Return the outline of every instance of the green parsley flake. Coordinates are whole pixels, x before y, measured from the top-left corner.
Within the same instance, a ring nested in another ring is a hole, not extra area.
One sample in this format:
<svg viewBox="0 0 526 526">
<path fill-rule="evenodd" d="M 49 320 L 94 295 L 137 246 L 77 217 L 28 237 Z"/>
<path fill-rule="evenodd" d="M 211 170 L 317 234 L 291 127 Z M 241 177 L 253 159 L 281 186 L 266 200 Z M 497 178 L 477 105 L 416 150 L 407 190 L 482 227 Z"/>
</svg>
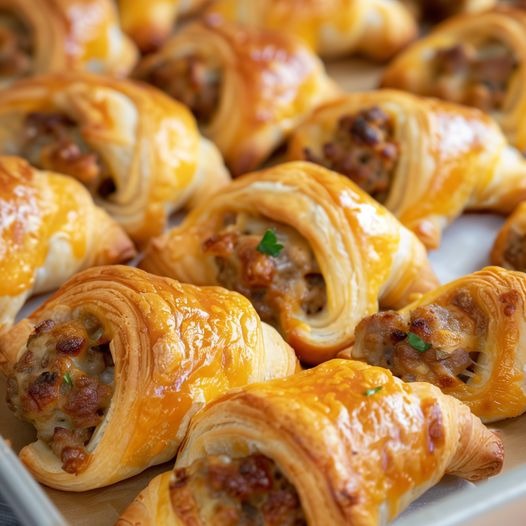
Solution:
<svg viewBox="0 0 526 526">
<path fill-rule="evenodd" d="M 264 234 L 260 242 L 257 247 L 257 250 L 261 253 L 274 257 L 278 257 L 284 247 L 283 245 L 279 244 L 274 230 L 270 229 L 267 229 Z"/>
<path fill-rule="evenodd" d="M 417 351 L 422 353 L 427 351 L 431 346 L 431 344 L 426 342 L 416 334 L 412 332 L 408 332 L 407 336 L 407 340 L 410 346 Z"/>
<path fill-rule="evenodd" d="M 63 376 L 63 382 L 69 386 L 69 387 L 73 387 L 73 381 L 69 372 L 66 372 Z"/>
<path fill-rule="evenodd" d="M 383 386 L 379 386 L 371 388 L 370 388 L 365 391 L 364 391 L 363 395 L 367 397 L 371 396 L 377 393 L 382 390 Z"/>
</svg>

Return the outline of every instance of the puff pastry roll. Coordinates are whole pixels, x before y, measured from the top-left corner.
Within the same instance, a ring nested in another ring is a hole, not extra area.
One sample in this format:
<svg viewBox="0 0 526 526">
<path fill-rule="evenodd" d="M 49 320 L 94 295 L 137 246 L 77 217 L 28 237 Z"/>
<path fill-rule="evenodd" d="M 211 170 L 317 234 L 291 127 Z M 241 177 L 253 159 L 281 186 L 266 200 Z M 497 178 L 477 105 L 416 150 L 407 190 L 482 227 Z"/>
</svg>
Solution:
<svg viewBox="0 0 526 526">
<path fill-rule="evenodd" d="M 0 86 L 21 77 L 64 70 L 80 70 L 113 75 L 126 75 L 133 67 L 137 58 L 136 46 L 121 32 L 115 7 L 112 0 L 0 0 L 0 36 L 2 43 L 2 53 L 0 59 Z"/>
<path fill-rule="evenodd" d="M 362 320 L 356 330 L 356 341 L 350 353 L 353 359 L 364 360 L 371 364 L 386 367 L 405 381 L 425 381 L 437 385 L 447 394 L 454 396 L 468 405 L 472 411 L 484 421 L 489 422 L 517 416 L 526 411 L 526 389 L 524 379 L 526 352 L 523 342 L 526 335 L 526 277 L 523 273 L 510 271 L 497 267 L 488 267 L 483 270 L 454 281 L 426 294 L 412 304 L 399 311 L 386 311 Z"/>
<path fill-rule="evenodd" d="M 417 24 L 409 11 L 401 2 L 390 0 L 250 0 L 216 0 L 206 12 L 218 14 L 229 20 L 234 20 L 248 26 L 268 28 L 281 31 L 285 28 L 288 33 L 301 37 L 315 52 L 325 57 L 335 57 L 358 53 L 376 60 L 387 60 L 417 36 Z"/>
<path fill-rule="evenodd" d="M 356 525 L 385 525 L 448 472 L 472 481 L 498 474 L 503 462 L 503 447 L 500 439 L 471 414 L 466 406 L 427 383 L 405 384 L 383 369 L 356 362 L 334 360 L 286 379 L 257 384 L 231 392 L 210 405 L 194 418 L 177 459 L 175 470 L 155 478 L 125 512 L 118 526 L 263 524 Z"/>
<path fill-rule="evenodd" d="M 190 213 L 181 225 L 150 242 L 140 266 L 148 271 L 201 285 L 218 284 L 238 291 L 250 298 L 263 320 L 277 327 L 303 360 L 310 363 L 318 363 L 330 358 L 351 343 L 355 326 L 366 314 L 378 311 L 378 302 L 383 306 L 406 305 L 414 294 L 429 290 L 438 284 L 429 264 L 423 245 L 387 211 L 345 178 L 311 163 L 288 163 L 243 177 L 210 198 L 207 202 Z"/>
<path fill-rule="evenodd" d="M 103 210 L 96 206 L 88 192 L 75 180 L 53 173 L 36 171 L 20 158 L 0 156 L 0 332 L 13 323 L 17 313 L 30 295 L 46 292 L 57 287 L 76 272 L 91 266 L 122 262 L 132 258 L 135 253 L 133 245 L 124 232 Z"/>
<path fill-rule="evenodd" d="M 348 94 L 317 109 L 293 134 L 289 142 L 288 159 L 303 159 L 323 165 L 348 177 L 388 208 L 403 224 L 414 232 L 429 249 L 439 247 L 442 229 L 464 210 L 487 210 L 502 213 L 510 213 L 520 201 L 526 199 L 526 161 L 516 149 L 509 146 L 497 124 L 489 117 L 477 110 L 392 90 L 381 90 L 372 92 Z"/>
<path fill-rule="evenodd" d="M 442 24 L 427 37 L 411 46 L 393 61 L 386 71 L 383 80 L 383 86 L 402 89 L 423 95 L 431 96 L 479 108 L 491 114 L 502 127 L 510 142 L 522 150 L 526 150 L 526 120 L 523 115 L 526 104 L 526 93 L 523 88 L 526 82 L 526 12 L 515 9 L 503 9 L 454 18 Z"/>
<path fill-rule="evenodd" d="M 286 34 L 254 29 L 248 29 L 213 18 L 207 18 L 182 29 L 156 53 L 145 58 L 138 66 L 136 77 L 154 85 L 190 108 L 205 134 L 218 146 L 233 174 L 240 174 L 256 168 L 282 143 L 290 131 L 317 105 L 335 96 L 338 91 L 335 84 L 329 79 L 320 60 L 298 40 Z"/>
<path fill-rule="evenodd" d="M 173 457 L 185 433 L 190 417 L 205 404 L 232 388 L 291 374 L 297 370 L 297 361 L 292 350 L 271 327 L 262 323 L 249 302 L 239 294 L 215 287 L 201 288 L 148 274 L 132 267 L 112 266 L 91 269 L 76 275 L 36 312 L 16 325 L 0 339 L 0 349 L 7 363 L 8 377 L 7 398 L 9 406 L 20 418 L 34 424 L 38 440 L 22 449 L 19 456 L 38 480 L 51 487 L 71 491 L 83 491 L 107 485 L 131 476 L 152 465 L 164 462 Z"/>
<path fill-rule="evenodd" d="M 123 29 L 135 42 L 142 52 L 151 52 L 155 50 L 164 42 L 171 32 L 179 15 L 183 16 L 193 13 L 211 0 L 117 0 Z"/>
<path fill-rule="evenodd" d="M 500 266 L 508 269 L 526 272 L 526 203 L 521 203 L 505 223 L 499 232 L 492 249 L 490 258 L 492 264 Z"/>
<path fill-rule="evenodd" d="M 105 208 L 139 244 L 162 232 L 169 214 L 182 206 L 206 197 L 230 179 L 215 145 L 200 136 L 194 118 L 184 107 L 153 88 L 128 81 L 74 73 L 44 76 L 19 82 L 3 92 L 0 101 L 0 152 L 23 157 L 36 167 L 60 172 L 76 178 L 88 187 L 96 202 Z"/>
</svg>

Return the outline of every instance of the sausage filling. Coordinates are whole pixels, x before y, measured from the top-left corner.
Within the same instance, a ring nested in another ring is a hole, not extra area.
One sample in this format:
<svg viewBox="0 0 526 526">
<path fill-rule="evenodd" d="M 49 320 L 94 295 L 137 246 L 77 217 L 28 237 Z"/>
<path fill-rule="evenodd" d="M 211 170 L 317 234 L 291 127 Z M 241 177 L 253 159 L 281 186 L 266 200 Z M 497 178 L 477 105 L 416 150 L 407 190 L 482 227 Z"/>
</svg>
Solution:
<svg viewBox="0 0 526 526">
<path fill-rule="evenodd" d="M 5 79 L 11 79 L 29 75 L 31 74 L 33 67 L 33 46 L 34 46 L 32 33 L 23 22 L 16 14 L 6 10 L 0 10 L 0 80 Z"/>
<path fill-rule="evenodd" d="M 212 121 L 219 104 L 222 76 L 220 67 L 209 59 L 196 54 L 175 58 L 161 63 L 147 73 L 142 79 L 160 89 L 189 108 L 200 124 L 205 125 Z"/>
<path fill-rule="evenodd" d="M 254 454 L 247 457 L 235 459 L 225 456 L 209 456 L 194 462 L 189 468 L 176 470 L 170 486 L 170 493 L 173 509 L 179 517 L 187 519 L 187 523 L 220 526 L 248 525 L 269 526 L 302 526 L 307 524 L 299 497 L 293 485 L 288 481 L 275 463 L 266 456 Z"/>
<path fill-rule="evenodd" d="M 21 151 L 17 153 L 38 168 L 53 171 L 74 177 L 86 186 L 94 194 L 104 198 L 115 192 L 116 188 L 107 166 L 98 154 L 91 149 L 84 139 L 79 124 L 63 113 L 42 113 L 34 112 L 27 115 L 24 124 Z"/>
<path fill-rule="evenodd" d="M 355 333 L 356 341 L 352 351 L 353 358 L 366 360 L 370 364 L 390 369 L 395 375 L 406 381 L 426 381 L 444 388 L 455 386 L 461 382 L 468 383 L 476 368 L 483 367 L 480 345 L 483 341 L 487 325 L 487 320 L 466 290 L 462 289 L 454 295 L 446 308 L 437 304 L 431 304 L 419 307 L 404 316 L 395 311 L 387 311 L 376 314 L 364 319 L 358 326 Z"/>
<path fill-rule="evenodd" d="M 476 107 L 487 112 L 499 111 L 504 103 L 508 86 L 512 77 L 518 66 L 518 61 L 510 49 L 500 41 L 492 39 L 481 45 L 477 46 L 467 43 L 459 44 L 437 51 L 434 59 L 435 77 L 432 95 L 454 102 Z"/>
<path fill-rule="evenodd" d="M 86 448 L 96 428 L 103 420 L 112 398 L 114 386 L 114 364 L 109 347 L 110 337 L 100 321 L 93 314 L 82 313 L 68 321 L 58 322 L 48 319 L 38 325 L 28 339 L 26 350 L 17 363 L 7 383 L 7 401 L 10 408 L 19 418 L 34 425 L 39 439 L 45 442 L 62 462 L 62 467 L 66 472 L 75 474 L 83 471 L 89 462 L 90 454 Z"/>
<path fill-rule="evenodd" d="M 373 107 L 352 115 L 344 116 L 339 120 L 332 139 L 323 145 L 321 153 L 317 154 L 309 148 L 305 149 L 304 153 L 306 160 L 326 167 L 342 174 L 349 178 L 379 202 L 384 202 L 388 195 L 399 157 L 399 146 L 394 137 L 394 127 L 393 120 L 378 107 Z"/>
<path fill-rule="evenodd" d="M 294 312 L 301 308 L 307 315 L 313 315 L 322 311 L 326 303 L 326 291 L 325 282 L 315 257 L 309 244 L 297 231 L 285 225 L 241 214 L 225 217 L 222 230 L 203 242 L 203 252 L 214 256 L 218 271 L 217 276 L 218 283 L 229 289 L 238 291 L 250 300 L 263 320 L 279 328 L 279 313 L 283 311 Z M 261 251 L 260 243 L 268 230 L 274 232 L 277 240 L 282 247 L 278 254 L 272 256 Z"/>
<path fill-rule="evenodd" d="M 503 255 L 506 262 L 515 270 L 526 272 L 526 235 L 513 229 L 510 229 L 507 239 L 506 247 Z"/>
</svg>

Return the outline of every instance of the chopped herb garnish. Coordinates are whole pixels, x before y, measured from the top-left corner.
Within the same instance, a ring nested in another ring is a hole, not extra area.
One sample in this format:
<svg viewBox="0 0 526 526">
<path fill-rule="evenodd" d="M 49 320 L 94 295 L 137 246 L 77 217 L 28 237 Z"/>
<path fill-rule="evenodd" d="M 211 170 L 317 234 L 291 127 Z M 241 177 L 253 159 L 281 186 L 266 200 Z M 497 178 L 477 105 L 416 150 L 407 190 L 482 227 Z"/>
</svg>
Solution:
<svg viewBox="0 0 526 526">
<path fill-rule="evenodd" d="M 69 386 L 69 387 L 73 387 L 73 381 L 69 372 L 66 372 L 63 376 L 63 382 Z"/>
<path fill-rule="evenodd" d="M 257 247 L 257 250 L 261 253 L 274 257 L 278 257 L 284 247 L 283 245 L 279 244 L 274 230 L 270 229 L 267 229 L 264 234 L 260 242 Z"/>
<path fill-rule="evenodd" d="M 426 351 L 431 348 L 431 344 L 426 342 L 416 334 L 412 332 L 408 332 L 407 336 L 407 340 L 410 346 L 417 351 L 422 353 Z"/>
<path fill-rule="evenodd" d="M 367 397 L 371 396 L 377 393 L 381 390 L 382 390 L 383 386 L 378 386 L 376 387 L 370 388 L 365 391 L 364 391 L 363 395 Z"/>
</svg>

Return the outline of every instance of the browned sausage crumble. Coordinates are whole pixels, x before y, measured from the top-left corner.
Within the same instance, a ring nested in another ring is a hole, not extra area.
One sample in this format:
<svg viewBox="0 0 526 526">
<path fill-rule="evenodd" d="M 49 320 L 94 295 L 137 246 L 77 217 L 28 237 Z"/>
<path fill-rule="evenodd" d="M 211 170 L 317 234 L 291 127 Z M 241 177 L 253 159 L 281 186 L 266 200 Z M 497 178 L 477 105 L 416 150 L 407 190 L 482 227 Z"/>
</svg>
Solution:
<svg viewBox="0 0 526 526">
<path fill-rule="evenodd" d="M 24 138 L 21 150 L 18 154 L 23 157 L 35 167 L 72 176 L 88 187 L 93 192 L 103 197 L 107 197 L 116 190 L 114 182 L 106 165 L 100 156 L 87 145 L 83 137 L 79 124 L 67 115 L 62 113 L 44 113 L 35 112 L 27 114 L 24 124 Z"/>
<path fill-rule="evenodd" d="M 238 291 L 250 300 L 263 320 L 279 329 L 280 312 L 286 311 L 294 312 L 301 308 L 307 315 L 313 315 L 322 311 L 326 303 L 326 291 L 325 282 L 309 243 L 295 230 L 285 225 L 256 219 L 240 214 L 225 218 L 223 229 L 203 242 L 203 253 L 215 256 L 218 271 L 217 276 L 218 283 L 229 289 Z M 260 252 L 257 247 L 267 229 L 274 229 L 279 242 L 283 245 L 283 250 L 275 257 Z"/>
<path fill-rule="evenodd" d="M 500 110 L 504 104 L 507 88 L 513 74 L 517 68 L 518 62 L 511 50 L 503 43 L 495 39 L 491 39 L 481 45 L 476 46 L 468 43 L 459 44 L 437 51 L 434 59 L 435 77 L 433 82 L 435 87 L 431 94 L 447 100 L 476 107 L 487 112 L 492 112 Z"/>
<path fill-rule="evenodd" d="M 505 249 L 503 254 L 503 258 L 510 267 L 515 270 L 526 272 L 526 234 L 520 232 L 512 228 L 509 231 L 507 236 Z"/>
<path fill-rule="evenodd" d="M 355 331 L 356 340 L 352 353 L 353 358 L 366 360 L 370 364 L 390 369 L 395 375 L 406 381 L 427 381 L 443 388 L 452 387 L 460 382 L 468 383 L 473 374 L 475 366 L 482 366 L 479 347 L 487 328 L 487 318 L 478 308 L 467 290 L 461 289 L 452 296 L 446 307 L 436 304 L 422 306 L 405 315 L 392 311 L 387 311 L 376 314 L 362 320 Z"/>
<path fill-rule="evenodd" d="M 222 77 L 220 67 L 200 55 L 192 54 L 190 55 L 176 58 L 162 62 L 147 73 L 142 79 L 157 87 L 189 108 L 200 124 L 206 124 L 211 121 L 219 105 Z"/>
<path fill-rule="evenodd" d="M 31 32 L 18 15 L 7 10 L 0 9 L 0 80 L 5 78 L 9 79 L 21 77 L 31 74 L 33 67 L 33 59 L 34 47 L 32 31 Z"/>
<path fill-rule="evenodd" d="M 34 425 L 39 439 L 43 440 L 62 461 L 62 468 L 69 473 L 78 473 L 84 470 L 89 462 L 90 454 L 86 448 L 96 428 L 103 420 L 112 399 L 114 363 L 109 349 L 110 339 L 101 322 L 92 314 L 82 313 L 68 321 L 56 322 L 49 318 L 38 325 L 28 339 L 26 351 L 22 355 L 7 382 L 7 402 L 10 408 L 20 418 Z"/>
<path fill-rule="evenodd" d="M 247 457 L 232 459 L 227 456 L 211 456 L 195 461 L 189 468 L 176 470 L 170 486 L 170 495 L 173 508 L 177 516 L 188 519 L 187 523 L 220 526 L 258 525 L 263 526 L 303 526 L 307 524 L 299 497 L 294 487 L 285 477 L 273 460 L 263 455 L 254 454 Z"/>
<path fill-rule="evenodd" d="M 378 107 L 371 107 L 356 114 L 343 116 L 338 122 L 332 140 L 323 145 L 321 153 L 317 154 L 310 148 L 305 148 L 304 155 L 306 160 L 326 167 L 342 174 L 349 178 L 379 202 L 384 202 L 388 195 L 391 183 L 399 157 L 399 146 L 394 137 L 394 127 L 392 119 Z"/>
</svg>

